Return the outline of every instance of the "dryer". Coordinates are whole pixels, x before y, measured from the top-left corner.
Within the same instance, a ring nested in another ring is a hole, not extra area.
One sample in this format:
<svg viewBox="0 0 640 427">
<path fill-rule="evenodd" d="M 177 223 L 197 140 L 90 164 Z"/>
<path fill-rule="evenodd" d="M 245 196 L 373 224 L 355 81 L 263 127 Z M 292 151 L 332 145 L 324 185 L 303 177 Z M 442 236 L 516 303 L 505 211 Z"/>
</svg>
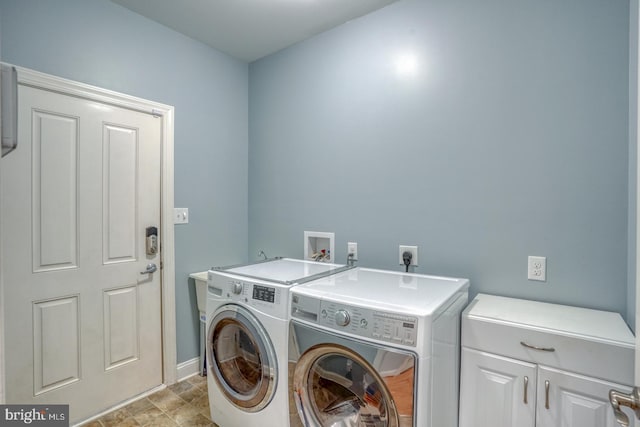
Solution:
<svg viewBox="0 0 640 427">
<path fill-rule="evenodd" d="M 286 427 L 289 423 L 287 381 L 287 362 L 289 303 L 289 289 L 295 285 L 343 271 L 349 268 L 341 265 L 284 258 L 275 258 L 247 265 L 217 268 L 207 271 L 207 378 L 212 422 L 224 427 Z"/>
<path fill-rule="evenodd" d="M 468 301 L 469 280 L 358 268 L 298 286 L 291 290 L 291 312 L 289 358 L 290 370 L 290 399 L 295 402 L 296 412 L 291 415 L 290 426 L 325 427 L 457 427 L 459 381 L 460 314 Z"/>
</svg>

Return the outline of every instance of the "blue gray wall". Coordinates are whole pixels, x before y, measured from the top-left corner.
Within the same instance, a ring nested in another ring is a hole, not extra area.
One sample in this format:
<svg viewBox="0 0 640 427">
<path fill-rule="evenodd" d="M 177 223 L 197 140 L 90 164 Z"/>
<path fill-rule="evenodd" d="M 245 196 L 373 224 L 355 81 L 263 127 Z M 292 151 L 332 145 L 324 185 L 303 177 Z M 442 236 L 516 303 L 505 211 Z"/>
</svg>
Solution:
<svg viewBox="0 0 640 427">
<path fill-rule="evenodd" d="M 3 61 L 175 106 L 175 206 L 190 208 L 190 224 L 176 226 L 176 289 L 179 363 L 197 356 L 197 318 L 192 314 L 196 296 L 187 284 L 187 273 L 254 258 L 261 248 L 271 255 L 302 256 L 303 230 L 336 231 L 336 258 L 345 259 L 347 241 L 359 242 L 360 265 L 396 269 L 397 244 L 420 245 L 420 272 L 470 277 L 473 290 L 627 312 L 632 311 L 635 280 L 632 276 L 635 243 L 628 239 L 635 200 L 635 145 L 629 143 L 629 5 L 627 1 L 592 0 L 541 1 L 523 0 L 404 0 L 248 66 L 105 0 L 0 0 L 0 36 Z M 548 256 L 548 281 L 542 284 L 526 281 L 526 255 Z M 401 52 L 414 52 L 419 62 L 415 76 L 396 76 L 393 60 Z"/>
<path fill-rule="evenodd" d="M 195 291 L 187 284 L 188 273 L 206 270 L 211 266 L 244 262 L 247 258 L 247 163 L 248 65 L 234 59 L 105 0 L 0 0 L 2 60 L 13 64 L 175 106 L 175 206 L 190 208 L 190 224 L 175 226 L 177 330 L 178 363 L 198 356 L 198 320 L 195 310 Z"/>
<path fill-rule="evenodd" d="M 604 0 L 482 0 L 404 0 L 249 65 L 249 257 L 262 248 L 270 255 L 303 256 L 303 230 L 335 231 L 337 261 L 346 259 L 346 241 L 359 242 L 359 265 L 398 269 L 398 244 L 419 245 L 419 272 L 471 278 L 472 293 L 483 292 L 627 312 L 629 120 L 629 2 Z M 547 256 L 547 282 L 527 281 L 527 255 Z M 397 75 L 393 59 L 401 53 L 412 53 L 419 59 L 415 76 Z"/>
</svg>

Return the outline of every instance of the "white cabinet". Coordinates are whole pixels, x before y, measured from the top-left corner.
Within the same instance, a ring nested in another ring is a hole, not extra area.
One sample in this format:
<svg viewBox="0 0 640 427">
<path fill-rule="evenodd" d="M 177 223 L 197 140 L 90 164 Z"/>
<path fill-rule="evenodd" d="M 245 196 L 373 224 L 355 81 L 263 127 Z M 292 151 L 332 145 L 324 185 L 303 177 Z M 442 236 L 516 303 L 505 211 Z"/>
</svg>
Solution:
<svg viewBox="0 0 640 427">
<path fill-rule="evenodd" d="M 619 314 L 480 294 L 463 313 L 460 408 L 460 427 L 617 427 L 608 399 L 609 390 L 613 388 L 629 392 L 632 388 L 621 384 L 633 381 L 634 338 Z"/>
</svg>

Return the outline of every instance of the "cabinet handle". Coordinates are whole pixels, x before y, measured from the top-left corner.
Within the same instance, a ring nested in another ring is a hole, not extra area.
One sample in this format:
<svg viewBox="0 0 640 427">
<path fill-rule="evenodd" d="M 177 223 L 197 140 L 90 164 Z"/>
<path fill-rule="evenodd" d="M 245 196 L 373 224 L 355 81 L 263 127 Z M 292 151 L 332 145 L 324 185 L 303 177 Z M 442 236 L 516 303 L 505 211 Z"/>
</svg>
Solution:
<svg viewBox="0 0 640 427">
<path fill-rule="evenodd" d="M 524 376 L 524 404 L 528 404 L 528 380 L 529 382 L 528 376 Z"/>
<path fill-rule="evenodd" d="M 549 380 L 545 380 L 545 409 L 549 410 L 549 392 L 550 384 Z"/>
<path fill-rule="evenodd" d="M 551 347 L 540 347 L 532 345 L 529 344 L 523 341 L 521 341 L 520 344 L 525 347 L 536 350 L 548 352 L 554 352 L 555 350 L 555 348 Z"/>
</svg>

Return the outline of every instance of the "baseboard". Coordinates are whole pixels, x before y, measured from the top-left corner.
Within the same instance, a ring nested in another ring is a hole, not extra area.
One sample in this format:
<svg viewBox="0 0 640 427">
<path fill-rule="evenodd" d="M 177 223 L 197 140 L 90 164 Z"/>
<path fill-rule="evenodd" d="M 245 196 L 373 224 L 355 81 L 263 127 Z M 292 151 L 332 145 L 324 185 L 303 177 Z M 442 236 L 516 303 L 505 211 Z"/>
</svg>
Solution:
<svg viewBox="0 0 640 427">
<path fill-rule="evenodd" d="M 177 380 L 178 382 L 199 373 L 200 358 L 197 357 L 178 364 L 177 367 Z"/>
<path fill-rule="evenodd" d="M 74 425 L 76 427 L 97 419 L 108 413 L 125 406 L 137 400 L 147 396 L 163 389 L 166 388 L 166 383 L 159 386 L 142 394 L 136 396 L 126 401 L 120 403 L 97 414 Z M 200 358 L 198 357 L 181 363 L 177 365 L 177 381 L 181 381 L 199 373 L 199 364 Z"/>
<path fill-rule="evenodd" d="M 72 425 L 72 427 L 78 427 L 88 423 L 92 421 L 96 420 L 101 417 L 120 408 L 124 407 L 136 401 L 166 388 L 167 386 L 163 384 L 152 389 L 118 404 L 84 420 Z"/>
</svg>

